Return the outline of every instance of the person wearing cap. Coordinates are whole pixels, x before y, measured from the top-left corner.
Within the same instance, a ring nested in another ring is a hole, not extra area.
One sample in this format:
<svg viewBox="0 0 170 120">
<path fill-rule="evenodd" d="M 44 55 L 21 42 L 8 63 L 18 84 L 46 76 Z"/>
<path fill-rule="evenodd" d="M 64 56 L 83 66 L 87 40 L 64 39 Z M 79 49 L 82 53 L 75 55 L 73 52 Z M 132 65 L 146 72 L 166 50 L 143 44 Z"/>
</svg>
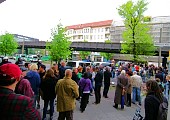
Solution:
<svg viewBox="0 0 170 120">
<path fill-rule="evenodd" d="M 8 57 L 4 57 L 1 63 L 0 62 L 0 66 L 4 64 L 10 63 L 12 63 L 8 61 Z"/>
<path fill-rule="evenodd" d="M 20 68 L 16 65 L 11 63 L 8 63 L 1 66 L 0 67 L 0 119 L 3 120 L 40 120 L 41 118 L 39 113 L 34 107 L 34 101 L 29 97 L 23 95 L 17 94 L 14 92 L 16 85 L 20 80 L 21 72 Z"/>
</svg>

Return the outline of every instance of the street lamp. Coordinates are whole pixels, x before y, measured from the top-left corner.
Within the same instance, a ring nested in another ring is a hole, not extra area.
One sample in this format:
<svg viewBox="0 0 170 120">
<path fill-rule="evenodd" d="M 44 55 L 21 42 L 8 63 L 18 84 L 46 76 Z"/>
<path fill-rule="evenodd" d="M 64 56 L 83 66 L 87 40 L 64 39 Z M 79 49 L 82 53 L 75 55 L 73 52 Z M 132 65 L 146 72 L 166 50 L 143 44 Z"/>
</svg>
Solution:
<svg viewBox="0 0 170 120">
<path fill-rule="evenodd" d="M 22 54 L 24 54 L 24 49 L 25 39 L 23 37 L 22 49 Z"/>
</svg>

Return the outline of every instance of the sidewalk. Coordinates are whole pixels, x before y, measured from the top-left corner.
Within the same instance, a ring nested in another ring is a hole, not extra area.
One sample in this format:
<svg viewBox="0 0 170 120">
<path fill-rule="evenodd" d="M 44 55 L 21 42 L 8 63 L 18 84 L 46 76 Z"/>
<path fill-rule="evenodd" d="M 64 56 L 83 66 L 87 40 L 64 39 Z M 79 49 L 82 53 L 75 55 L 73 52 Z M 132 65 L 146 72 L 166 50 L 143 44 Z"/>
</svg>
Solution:
<svg viewBox="0 0 170 120">
<path fill-rule="evenodd" d="M 94 95 L 90 97 L 89 103 L 85 111 L 86 112 L 81 113 L 79 110 L 80 103 L 78 102 L 80 101 L 76 101 L 76 109 L 74 111 L 74 120 L 132 120 L 136 110 L 139 107 L 136 105 L 132 104 L 132 107 L 126 107 L 126 105 L 124 110 L 119 109 L 115 109 L 113 106 L 114 95 L 114 91 L 115 87 L 110 87 L 109 95 L 108 93 L 109 98 L 103 98 L 102 96 L 101 103 L 97 105 L 92 104 L 95 100 L 95 99 Z M 57 120 L 58 116 L 58 113 L 56 111 L 56 107 L 55 105 L 55 110 L 53 119 L 56 120 Z M 43 109 L 43 100 L 41 100 L 41 108 L 40 110 L 42 115 Z M 142 104 L 141 109 L 142 107 L 141 112 L 142 116 L 144 116 L 144 109 Z M 47 120 L 49 116 L 47 113 Z M 103 92 L 102 90 L 101 93 Z"/>
</svg>

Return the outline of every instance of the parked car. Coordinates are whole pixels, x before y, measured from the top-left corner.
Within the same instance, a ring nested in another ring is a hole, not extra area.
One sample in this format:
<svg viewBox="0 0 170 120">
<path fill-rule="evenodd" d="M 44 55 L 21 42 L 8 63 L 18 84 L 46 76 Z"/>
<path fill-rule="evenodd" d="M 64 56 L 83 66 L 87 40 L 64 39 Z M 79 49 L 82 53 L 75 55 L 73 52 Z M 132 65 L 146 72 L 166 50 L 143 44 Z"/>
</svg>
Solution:
<svg viewBox="0 0 170 120">
<path fill-rule="evenodd" d="M 38 62 L 38 56 L 36 55 L 28 55 L 27 58 L 27 62 Z"/>
<path fill-rule="evenodd" d="M 18 60 L 18 58 L 21 58 L 22 61 L 26 61 L 27 60 L 26 55 L 27 54 L 16 54 L 13 58 L 14 60 Z"/>
<path fill-rule="evenodd" d="M 87 64 L 85 65 L 87 66 L 91 65 L 91 62 L 77 61 L 68 61 L 66 64 L 66 66 L 69 66 L 71 68 L 76 67 L 77 69 L 79 65 L 83 66 L 83 64 Z"/>
<path fill-rule="evenodd" d="M 48 56 L 42 56 L 41 59 L 43 61 L 48 61 L 52 58 L 51 57 L 47 55 Z"/>
</svg>

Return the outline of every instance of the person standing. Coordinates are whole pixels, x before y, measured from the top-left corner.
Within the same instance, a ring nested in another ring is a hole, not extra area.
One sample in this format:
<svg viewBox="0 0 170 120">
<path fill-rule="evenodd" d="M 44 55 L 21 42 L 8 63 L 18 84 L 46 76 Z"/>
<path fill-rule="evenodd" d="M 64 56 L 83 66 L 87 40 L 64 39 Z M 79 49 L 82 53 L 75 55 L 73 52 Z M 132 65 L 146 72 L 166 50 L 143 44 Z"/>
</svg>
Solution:
<svg viewBox="0 0 170 120">
<path fill-rule="evenodd" d="M 159 108 L 160 102 L 161 104 L 164 100 L 164 98 L 161 90 L 158 84 L 155 80 L 150 80 L 146 82 L 147 96 L 146 94 L 145 103 L 145 116 L 144 120 L 157 120 L 158 110 L 159 112 Z"/>
<path fill-rule="evenodd" d="M 57 95 L 57 110 L 59 113 L 59 115 L 58 120 L 65 120 L 66 117 L 66 120 L 73 120 L 73 111 L 75 108 L 75 101 L 76 99 L 79 95 L 78 86 L 76 82 L 71 79 L 72 75 L 72 71 L 69 69 L 68 68 L 65 72 L 65 76 L 64 78 L 59 80 L 57 83 L 55 90 Z"/>
<path fill-rule="evenodd" d="M 123 93 L 127 90 L 128 84 L 128 78 L 126 76 L 126 71 L 124 70 L 122 70 L 120 74 L 117 78 L 117 83 L 116 88 L 114 101 L 115 105 L 112 107 L 115 107 L 117 109 L 118 108 L 118 104 L 121 104 L 121 109 L 124 109 L 124 104 L 125 100 L 124 96 L 125 98 L 125 93 Z"/>
<path fill-rule="evenodd" d="M 44 77 L 43 78 L 41 85 L 41 87 L 40 87 L 42 91 L 43 95 L 44 102 L 43 115 L 43 120 L 46 119 L 47 110 L 48 106 L 48 103 L 50 103 L 50 120 L 52 120 L 54 109 L 54 100 L 56 97 L 55 88 L 56 84 L 56 80 L 55 80 L 56 78 L 54 74 L 54 71 L 51 69 L 47 70 L 47 71 Z"/>
<path fill-rule="evenodd" d="M 91 80 L 90 80 L 87 72 L 86 71 L 83 75 L 83 77 L 79 82 L 79 86 L 82 92 L 82 96 L 81 100 L 80 107 L 81 112 L 84 112 L 87 105 L 89 101 L 90 90 L 92 89 Z"/>
<path fill-rule="evenodd" d="M 95 100 L 94 104 L 99 104 L 101 100 L 101 89 L 103 77 L 103 75 L 102 71 L 100 71 L 99 67 L 96 67 L 96 71 L 97 73 L 94 79 L 95 83 L 95 91 L 94 89 L 95 93 Z"/>
<path fill-rule="evenodd" d="M 29 81 L 23 77 L 27 76 L 26 75 L 27 70 L 26 72 L 27 69 L 25 68 L 26 69 L 22 68 L 22 72 L 20 80 L 16 85 L 15 89 L 15 93 L 18 94 L 24 95 L 30 97 L 30 98 L 34 98 L 34 93 L 31 86 Z"/>
<path fill-rule="evenodd" d="M 8 57 L 4 57 L 1 63 L 0 62 L 0 66 L 4 64 L 10 63 L 12 63 L 8 61 Z"/>
<path fill-rule="evenodd" d="M 112 76 L 111 72 L 110 71 L 108 65 L 106 68 L 106 71 L 104 71 L 104 84 L 103 97 L 108 98 L 108 94 L 107 96 L 109 90 L 110 84 L 110 79 Z"/>
<path fill-rule="evenodd" d="M 132 86 L 132 78 L 131 77 L 133 73 L 130 71 L 128 71 L 126 75 L 128 79 L 128 83 L 127 94 L 127 100 L 126 104 L 127 102 L 127 107 L 131 107 L 131 100 Z"/>
<path fill-rule="evenodd" d="M 36 64 L 32 64 L 30 67 L 30 71 L 28 71 L 26 75 L 26 79 L 28 79 L 34 92 L 34 102 L 36 107 L 36 100 L 38 104 L 37 103 L 37 108 L 40 108 L 40 102 L 38 98 L 39 97 L 39 93 L 40 81 L 41 83 L 40 77 L 37 71 L 38 67 Z"/>
<path fill-rule="evenodd" d="M 18 66 L 14 64 L 9 63 L 1 66 L 0 67 L 0 119 L 3 120 L 41 120 L 41 118 L 39 113 L 34 107 L 34 101 L 29 97 L 19 94 L 14 93 L 14 92 L 16 85 L 20 80 L 21 71 L 19 67 Z"/>
<path fill-rule="evenodd" d="M 142 80 L 141 76 L 137 75 L 137 72 L 135 71 L 133 72 L 132 81 L 132 91 L 133 93 L 132 102 L 134 105 L 137 100 L 139 103 L 140 106 L 141 104 L 141 98 L 140 93 L 141 95 Z"/>
<path fill-rule="evenodd" d="M 61 61 L 61 66 L 59 68 L 59 73 L 60 79 L 63 79 L 65 75 L 64 76 L 66 68 L 65 67 L 65 62 L 63 61 Z"/>
</svg>

